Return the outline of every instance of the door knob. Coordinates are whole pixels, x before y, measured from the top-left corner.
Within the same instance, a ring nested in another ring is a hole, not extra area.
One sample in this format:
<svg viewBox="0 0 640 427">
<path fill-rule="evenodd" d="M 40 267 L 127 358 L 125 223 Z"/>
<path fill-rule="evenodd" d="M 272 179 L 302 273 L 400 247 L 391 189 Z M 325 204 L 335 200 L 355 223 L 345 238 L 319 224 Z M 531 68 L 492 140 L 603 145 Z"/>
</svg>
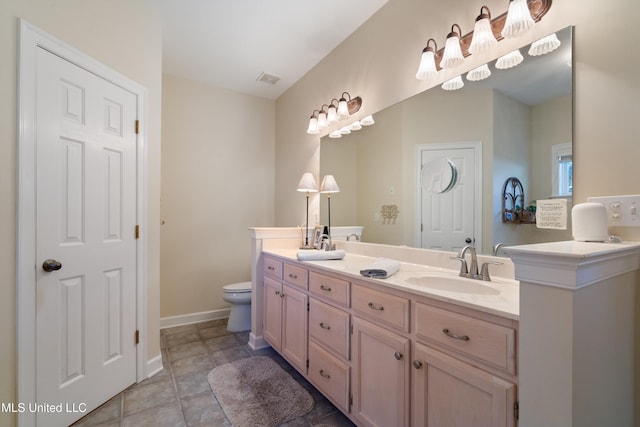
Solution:
<svg viewBox="0 0 640 427">
<path fill-rule="evenodd" d="M 472 239 L 468 237 L 465 239 L 465 243 L 469 244 L 472 243 Z"/>
<path fill-rule="evenodd" d="M 62 268 L 62 264 L 59 262 L 53 259 L 48 259 L 43 262 L 42 267 L 45 272 L 50 272 L 59 270 Z"/>
</svg>

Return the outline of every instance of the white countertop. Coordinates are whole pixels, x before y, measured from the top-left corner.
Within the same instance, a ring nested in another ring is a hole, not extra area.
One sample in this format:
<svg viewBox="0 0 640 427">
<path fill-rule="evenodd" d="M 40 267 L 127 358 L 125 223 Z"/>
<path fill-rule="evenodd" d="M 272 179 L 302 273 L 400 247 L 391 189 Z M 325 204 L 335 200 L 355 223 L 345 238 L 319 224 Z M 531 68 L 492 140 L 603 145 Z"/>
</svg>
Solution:
<svg viewBox="0 0 640 427">
<path fill-rule="evenodd" d="M 362 276 L 359 272 L 373 262 L 377 258 L 368 256 L 347 253 L 342 260 L 306 261 L 298 261 L 332 272 L 340 273 L 363 281 L 367 281 L 392 288 L 463 306 L 515 320 L 519 320 L 519 281 L 495 277 L 489 282 L 480 280 L 460 278 L 457 271 L 420 264 L 401 262 L 400 271 L 386 279 L 374 279 Z M 428 286 L 419 284 L 419 278 L 434 275 L 450 277 L 461 280 L 460 285 L 447 288 L 447 284 Z M 287 259 L 297 260 L 297 249 L 269 249 L 264 252 Z M 468 283 L 469 293 L 465 290 Z"/>
</svg>

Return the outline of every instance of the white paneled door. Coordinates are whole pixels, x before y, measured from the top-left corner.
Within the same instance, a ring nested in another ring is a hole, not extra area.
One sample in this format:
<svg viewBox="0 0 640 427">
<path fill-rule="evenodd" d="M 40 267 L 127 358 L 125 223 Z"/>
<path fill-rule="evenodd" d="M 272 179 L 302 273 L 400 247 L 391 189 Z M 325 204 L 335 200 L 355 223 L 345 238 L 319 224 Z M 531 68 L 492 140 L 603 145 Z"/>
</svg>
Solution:
<svg viewBox="0 0 640 427">
<path fill-rule="evenodd" d="M 451 251 L 456 251 L 468 244 L 479 245 L 478 237 L 480 230 L 476 226 L 481 207 L 477 202 L 479 198 L 477 180 L 477 152 L 478 148 L 472 146 L 457 148 L 428 148 L 420 151 L 422 167 L 435 159 L 444 158 L 451 160 L 455 164 L 457 171 L 457 184 L 449 191 L 440 193 L 421 188 L 420 207 L 421 217 L 420 232 L 420 246 L 424 248 Z"/>
<path fill-rule="evenodd" d="M 38 411 L 37 425 L 68 425 L 136 381 L 136 143 L 137 98 L 134 94 L 43 49 L 38 49 L 37 57 L 36 118 L 36 271 L 36 399 L 39 404 L 62 405 L 62 411 Z"/>
</svg>

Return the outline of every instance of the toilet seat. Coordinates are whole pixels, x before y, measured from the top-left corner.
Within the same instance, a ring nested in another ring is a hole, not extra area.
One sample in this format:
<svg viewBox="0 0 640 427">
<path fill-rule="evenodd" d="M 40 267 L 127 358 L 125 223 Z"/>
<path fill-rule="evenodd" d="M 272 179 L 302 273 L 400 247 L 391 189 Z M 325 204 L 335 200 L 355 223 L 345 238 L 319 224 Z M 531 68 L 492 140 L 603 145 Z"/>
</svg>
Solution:
<svg viewBox="0 0 640 427">
<path fill-rule="evenodd" d="M 245 293 L 249 293 L 251 292 L 252 284 L 251 282 L 243 282 L 239 283 L 236 283 L 223 286 L 223 288 L 224 292 Z"/>
</svg>

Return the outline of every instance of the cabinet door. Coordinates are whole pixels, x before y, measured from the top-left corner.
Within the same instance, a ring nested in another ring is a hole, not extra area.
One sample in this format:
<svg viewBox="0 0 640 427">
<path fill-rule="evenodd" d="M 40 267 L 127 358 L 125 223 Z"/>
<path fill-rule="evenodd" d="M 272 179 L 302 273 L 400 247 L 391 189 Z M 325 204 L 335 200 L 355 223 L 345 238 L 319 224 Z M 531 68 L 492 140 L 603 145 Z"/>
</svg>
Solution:
<svg viewBox="0 0 640 427">
<path fill-rule="evenodd" d="M 409 425 L 409 406 L 410 344 L 408 339 L 353 316 L 352 356 L 353 383 L 353 403 L 352 412 L 357 417 L 359 425 L 384 427 L 395 426 L 399 427 Z"/>
<path fill-rule="evenodd" d="M 282 284 L 268 277 L 264 277 L 264 307 L 263 330 L 263 335 L 266 341 L 277 351 L 281 351 L 282 311 Z"/>
<path fill-rule="evenodd" d="M 283 355 L 289 362 L 297 367 L 301 372 L 306 373 L 307 350 L 308 336 L 308 321 L 307 310 L 308 296 L 305 294 L 285 284 L 282 288 L 282 332 L 281 351 Z"/>
<path fill-rule="evenodd" d="M 433 427 L 511 427 L 515 425 L 514 408 L 516 386 L 484 371 L 416 342 L 413 351 L 412 386 L 412 426 Z"/>
</svg>

